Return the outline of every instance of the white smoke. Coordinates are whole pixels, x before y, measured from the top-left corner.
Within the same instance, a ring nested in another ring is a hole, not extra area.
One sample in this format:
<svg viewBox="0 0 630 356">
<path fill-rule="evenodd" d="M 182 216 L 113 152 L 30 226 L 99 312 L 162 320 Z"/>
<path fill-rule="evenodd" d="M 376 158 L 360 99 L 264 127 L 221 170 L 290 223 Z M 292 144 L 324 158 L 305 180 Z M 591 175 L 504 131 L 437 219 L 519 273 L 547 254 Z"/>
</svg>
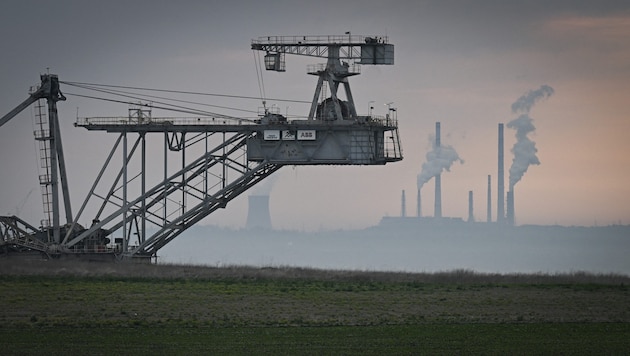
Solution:
<svg viewBox="0 0 630 356">
<path fill-rule="evenodd" d="M 509 172 L 509 186 L 511 191 L 516 183 L 520 181 L 530 165 L 534 164 L 539 166 L 540 162 L 536 155 L 537 149 L 534 142 L 528 138 L 528 134 L 534 132 L 536 128 L 533 123 L 533 119 L 529 116 L 529 112 L 536 102 L 549 97 L 554 93 L 554 89 L 547 85 L 542 85 L 538 90 L 531 90 L 519 98 L 512 105 L 512 109 L 513 113 L 520 113 L 521 115 L 507 124 L 507 127 L 516 130 L 516 142 L 511 150 L 514 156 Z"/>
<path fill-rule="evenodd" d="M 511 107 L 513 113 L 523 113 L 528 114 L 532 106 L 538 101 L 550 97 L 554 93 L 554 89 L 547 85 L 543 85 L 538 89 L 529 91 L 514 102 Z"/>
<path fill-rule="evenodd" d="M 440 174 L 444 171 L 450 171 L 450 168 L 454 162 L 458 161 L 461 163 L 465 163 L 459 156 L 453 147 L 448 145 L 441 145 L 437 148 L 434 143 L 433 149 L 426 154 L 426 162 L 422 164 L 422 168 L 421 172 L 417 177 L 417 186 L 418 190 L 433 177 L 434 177 Z M 433 143 L 434 140 L 430 138 Z"/>
</svg>

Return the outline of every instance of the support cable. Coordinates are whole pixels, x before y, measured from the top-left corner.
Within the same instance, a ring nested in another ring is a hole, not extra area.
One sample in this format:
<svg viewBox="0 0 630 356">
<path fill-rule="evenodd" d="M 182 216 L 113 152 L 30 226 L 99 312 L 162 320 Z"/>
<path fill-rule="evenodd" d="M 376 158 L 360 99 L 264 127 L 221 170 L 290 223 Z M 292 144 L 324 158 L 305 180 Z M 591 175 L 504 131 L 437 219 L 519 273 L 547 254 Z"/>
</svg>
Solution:
<svg viewBox="0 0 630 356">
<path fill-rule="evenodd" d="M 254 56 L 255 67 L 256 71 L 259 90 L 260 98 L 262 100 L 263 106 L 266 110 L 265 104 L 266 106 L 266 101 L 265 94 L 264 85 L 260 58 L 260 52 L 258 51 L 252 51 Z"/>
<path fill-rule="evenodd" d="M 260 97 L 243 96 L 235 95 L 224 94 L 208 93 L 188 91 L 184 91 L 161 89 L 138 87 L 110 85 L 80 82 L 76 82 L 60 81 L 60 83 L 67 85 L 85 85 L 105 87 L 126 89 L 139 90 L 162 92 L 181 94 L 224 97 L 232 98 L 245 99 L 260 100 Z M 272 98 L 268 98 L 268 100 L 285 102 L 302 103 L 310 104 L 310 101 L 284 99 Z"/>
<path fill-rule="evenodd" d="M 139 104 L 142 106 L 154 108 L 169 111 L 184 113 L 199 116 L 218 117 L 233 120 L 239 120 L 252 121 L 251 119 L 234 117 L 222 114 L 207 112 L 208 111 L 194 110 L 192 109 L 188 110 L 165 107 L 146 104 Z M 140 105 L 136 102 L 126 101 L 92 96 L 88 95 L 84 95 L 75 93 L 64 93 L 67 95 L 85 98 L 91 99 L 111 102 L 130 105 Z"/>
<path fill-rule="evenodd" d="M 80 85 L 73 85 L 76 87 L 88 90 L 91 90 L 125 97 L 134 98 L 138 98 L 132 95 L 137 95 L 148 98 L 166 100 L 170 101 L 203 106 L 213 107 L 230 110 L 246 112 L 251 113 L 257 113 L 256 111 L 236 108 L 232 107 L 216 105 L 209 104 L 179 99 L 175 99 L 159 96 L 145 94 L 141 94 L 127 91 L 113 90 L 106 90 L 94 88 L 88 86 Z M 175 107 L 179 107 L 172 104 L 157 102 L 166 105 L 171 105 Z M 148 100 L 146 99 L 138 99 L 141 100 Z"/>
<path fill-rule="evenodd" d="M 179 105 L 171 104 L 163 102 L 155 101 L 156 103 L 173 107 L 174 109 L 169 109 L 172 110 L 176 110 L 180 109 L 183 112 L 194 113 L 192 112 L 204 113 L 204 115 L 221 117 L 222 118 L 233 120 L 239 120 L 243 118 L 241 118 L 212 112 L 204 111 Z M 145 100 L 142 97 L 120 94 L 111 91 L 100 89 L 92 89 L 92 90 L 103 93 L 120 96 L 127 98 L 138 100 Z M 157 107 L 152 104 L 151 103 L 150 107 L 163 109 L 170 110 L 162 107 Z M 138 103 L 129 103 L 132 105 L 138 105 Z"/>
</svg>

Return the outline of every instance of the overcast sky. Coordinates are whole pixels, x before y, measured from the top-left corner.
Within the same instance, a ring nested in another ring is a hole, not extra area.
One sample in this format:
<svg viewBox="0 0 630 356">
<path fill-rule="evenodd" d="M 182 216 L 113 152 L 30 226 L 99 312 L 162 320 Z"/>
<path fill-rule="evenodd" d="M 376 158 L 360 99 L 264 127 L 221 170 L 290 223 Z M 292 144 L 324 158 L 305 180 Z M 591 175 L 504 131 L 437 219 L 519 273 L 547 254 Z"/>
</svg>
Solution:
<svg viewBox="0 0 630 356">
<path fill-rule="evenodd" d="M 4 115 L 25 99 L 30 89 L 48 69 L 62 80 L 254 96 L 259 94 L 250 40 L 264 35 L 299 35 L 342 34 L 387 35 L 395 47 L 395 66 L 363 67 L 361 75 L 350 79 L 359 114 L 366 114 L 370 100 L 375 102 L 375 114 L 385 114 L 387 101 L 397 108 L 404 155 L 404 161 L 379 167 L 283 167 L 275 180 L 271 198 L 271 213 L 276 229 L 360 228 L 377 224 L 381 217 L 399 215 L 401 190 L 407 191 L 407 213 L 415 214 L 416 178 L 431 146 L 429 140 L 437 120 L 442 124 L 442 142 L 455 148 L 465 163 L 457 163 L 442 176 L 443 216 L 467 217 L 469 189 L 475 192 L 475 217 L 485 222 L 487 174 L 493 178 L 493 208 L 496 208 L 497 124 L 512 121 L 517 115 L 511 112 L 511 104 L 528 91 L 547 84 L 556 91 L 551 97 L 536 104 L 529 113 L 537 130 L 528 137 L 536 143 L 540 165 L 531 166 L 516 187 L 517 224 L 603 225 L 630 222 L 630 121 L 627 108 L 630 95 L 630 5 L 625 1 L 281 1 L 45 1 L 5 0 L 0 15 L 0 115 Z M 36 226 L 42 216 L 31 110 L 26 110 L 0 129 L 0 215 L 18 213 Z M 68 101 L 58 103 L 74 207 L 81 203 L 116 135 L 72 127 L 77 116 L 125 116 L 128 107 L 68 96 Z M 287 73 L 264 73 L 265 90 L 268 97 L 311 100 L 317 78 L 306 75 L 306 64 L 317 63 L 320 59 L 286 56 Z M 246 197 L 241 197 L 203 223 L 239 227 L 245 224 Z M 433 213 L 433 181 L 423 187 L 423 213 Z M 506 172 L 511 164 L 514 130 L 505 128 Z M 278 104 L 292 115 L 307 115 L 308 106 Z M 255 110 L 260 103 L 247 102 L 243 108 Z M 209 104 L 222 105 L 221 99 L 209 98 Z"/>
</svg>

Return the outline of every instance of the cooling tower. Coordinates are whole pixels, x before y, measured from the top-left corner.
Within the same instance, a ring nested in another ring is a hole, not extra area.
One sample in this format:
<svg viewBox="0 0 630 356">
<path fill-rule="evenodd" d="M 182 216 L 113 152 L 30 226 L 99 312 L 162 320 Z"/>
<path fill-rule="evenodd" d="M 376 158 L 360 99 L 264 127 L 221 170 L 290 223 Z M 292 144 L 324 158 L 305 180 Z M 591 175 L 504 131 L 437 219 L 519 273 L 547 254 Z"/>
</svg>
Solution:
<svg viewBox="0 0 630 356">
<path fill-rule="evenodd" d="M 435 175 L 435 190 L 434 213 L 434 217 L 438 218 L 442 218 L 442 213 L 441 190 L 441 174 Z M 440 122 L 436 122 L 436 128 L 435 147 L 438 148 L 441 146 L 441 138 Z"/>
<path fill-rule="evenodd" d="M 498 177 L 497 183 L 498 187 L 497 206 L 497 222 L 504 222 L 505 217 L 504 196 L 504 130 L 504 124 L 499 122 L 498 127 Z"/>
<path fill-rule="evenodd" d="M 492 213 L 491 194 L 491 175 L 488 175 L 487 195 L 487 221 L 489 224 L 492 220 Z"/>
<path fill-rule="evenodd" d="M 468 212 L 469 210 L 468 218 L 468 222 L 474 222 L 473 200 L 473 191 L 469 191 L 469 195 L 468 199 L 469 201 Z"/>
<path fill-rule="evenodd" d="M 271 230 L 272 228 L 269 207 L 269 195 L 249 195 L 248 198 L 248 212 L 246 224 L 246 229 L 262 229 Z"/>
</svg>

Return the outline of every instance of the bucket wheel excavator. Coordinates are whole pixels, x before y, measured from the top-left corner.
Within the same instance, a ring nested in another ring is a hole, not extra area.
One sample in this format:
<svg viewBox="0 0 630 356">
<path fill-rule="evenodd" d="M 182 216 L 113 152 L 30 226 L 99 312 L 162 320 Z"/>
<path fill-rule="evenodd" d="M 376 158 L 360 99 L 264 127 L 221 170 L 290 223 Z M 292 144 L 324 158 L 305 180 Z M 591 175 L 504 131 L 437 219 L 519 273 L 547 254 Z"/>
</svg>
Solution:
<svg viewBox="0 0 630 356">
<path fill-rule="evenodd" d="M 59 85 L 86 87 L 83 83 L 62 82 L 56 75 L 42 75 L 40 84 L 23 103 L 0 119 L 0 127 L 29 106 L 45 100 L 48 110 L 43 110 L 44 104 L 37 104 L 35 117 L 39 118 L 35 139 L 40 142 L 41 161 L 45 172 L 40 178 L 46 218 L 38 228 L 15 216 L 0 216 L 0 255 L 41 254 L 48 258 L 80 258 L 94 260 L 125 260 L 148 261 L 157 257 L 158 251 L 188 228 L 215 211 L 226 207 L 230 201 L 285 165 L 381 165 L 402 160 L 396 110 L 390 106 L 385 116 L 359 115 L 347 79 L 360 73 L 360 65 L 393 65 L 394 47 L 386 37 L 349 35 L 337 36 L 267 36 L 252 40 L 251 49 L 264 54 L 264 68 L 269 71 L 284 72 L 286 54 L 325 58 L 326 63 L 307 66 L 307 73 L 318 78 L 308 116 L 295 119 L 282 115 L 276 107 L 267 107 L 265 101 L 257 118 L 249 119 L 218 115 L 187 117 L 152 117 L 150 103 L 129 109 L 127 116 L 78 118 L 74 125 L 91 131 L 103 131 L 114 134 L 117 138 L 76 216 L 72 212 L 56 104 L 66 99 Z M 92 215 L 87 226 L 78 222 L 88 210 Z M 150 173 L 146 162 L 150 162 L 153 169 Z M 340 97 L 342 87 L 346 98 Z"/>
</svg>

